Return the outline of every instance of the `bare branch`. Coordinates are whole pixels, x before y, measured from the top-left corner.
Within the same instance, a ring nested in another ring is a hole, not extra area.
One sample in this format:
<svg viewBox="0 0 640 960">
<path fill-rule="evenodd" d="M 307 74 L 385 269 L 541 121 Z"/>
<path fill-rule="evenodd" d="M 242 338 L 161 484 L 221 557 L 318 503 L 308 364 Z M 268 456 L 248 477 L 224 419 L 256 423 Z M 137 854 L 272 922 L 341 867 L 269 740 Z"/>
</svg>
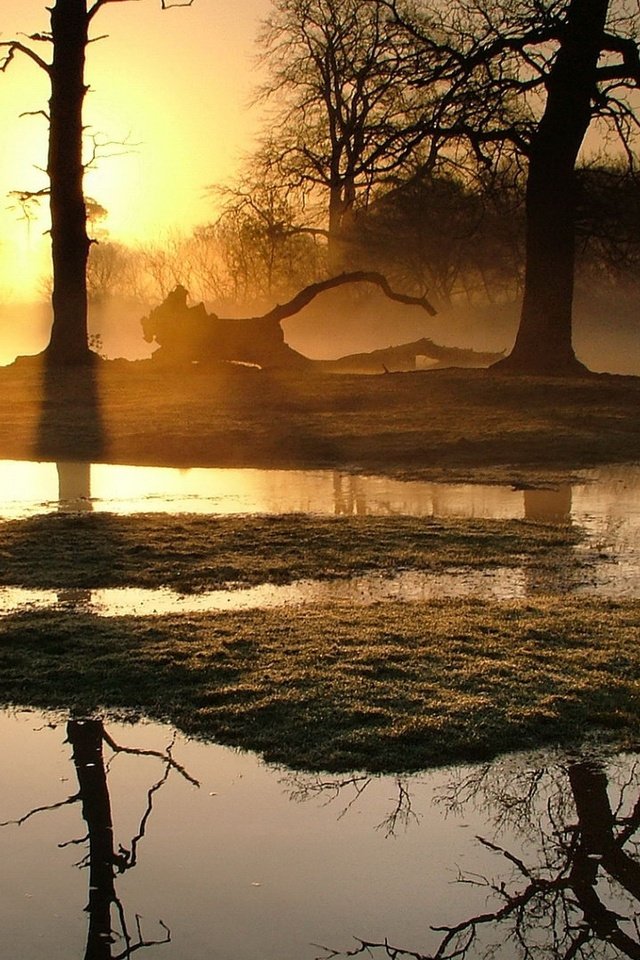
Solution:
<svg viewBox="0 0 640 960">
<path fill-rule="evenodd" d="M 147 824 L 153 810 L 153 804 L 154 796 L 162 787 L 167 780 L 171 769 L 170 763 L 167 763 L 165 770 L 162 776 L 147 792 L 147 806 L 141 819 L 137 834 L 132 840 L 129 850 L 120 845 L 119 850 L 119 856 L 117 862 L 118 871 L 121 873 L 136 866 L 137 860 L 137 849 L 140 842 L 145 836 Z"/>
<path fill-rule="evenodd" d="M 116 140 L 102 139 L 100 133 L 92 133 L 87 136 L 91 140 L 92 146 L 90 155 L 84 164 L 85 171 L 96 167 L 100 160 L 114 158 L 114 157 L 125 156 L 140 146 L 139 142 L 133 142 L 129 140 L 129 135 L 123 140 Z"/>
<path fill-rule="evenodd" d="M 127 927 L 124 908 L 120 899 L 116 897 L 114 901 L 120 920 L 122 935 L 126 945 L 125 949 L 120 953 L 113 956 L 113 960 L 128 960 L 134 952 L 152 946 L 171 942 L 171 932 L 168 926 L 161 920 L 158 921 L 160 927 L 165 931 L 165 937 L 161 940 L 145 940 L 142 932 L 140 915 L 136 914 L 135 916 L 138 941 L 133 943 Z"/>
<path fill-rule="evenodd" d="M 610 75 L 609 70 L 617 70 L 615 77 L 625 79 L 634 80 L 636 84 L 640 81 L 640 54 L 636 42 L 632 39 L 609 34 L 605 34 L 602 50 L 619 54 L 622 58 L 622 64 L 610 68 L 604 67 L 596 71 L 600 80 L 605 75 Z"/>
<path fill-rule="evenodd" d="M 22 53 L 30 59 L 45 72 L 50 76 L 51 70 L 51 65 L 49 64 L 33 50 L 29 47 L 17 40 L 10 41 L 0 41 L 0 47 L 8 48 L 6 55 L 0 66 L 0 72 L 5 72 L 15 57 L 16 52 Z"/>
<path fill-rule="evenodd" d="M 16 825 L 21 826 L 33 816 L 39 813 L 57 809 L 70 804 L 77 802 L 81 799 L 81 795 L 78 793 L 56 803 L 35 808 L 19 819 L 0 822 L 0 827 L 11 825 Z"/>
<path fill-rule="evenodd" d="M 382 274 L 371 271 L 354 271 L 330 278 L 310 285 L 305 288 L 285 304 L 276 306 L 273 310 L 264 315 L 262 319 L 267 320 L 280 321 L 297 313 L 315 299 L 319 294 L 343 285 L 363 282 L 377 285 L 389 299 L 408 305 L 417 306 L 423 309 L 431 316 L 436 315 L 436 310 L 425 297 L 416 297 L 398 293 L 391 288 L 387 279 Z"/>
<path fill-rule="evenodd" d="M 87 15 L 87 20 L 90 21 L 100 9 L 106 5 L 111 3 L 122 2 L 139 2 L 139 0 L 96 0 L 93 6 L 88 10 Z"/>
<path fill-rule="evenodd" d="M 138 756 L 148 756 L 160 759 L 174 769 L 185 779 L 193 785 L 199 787 L 200 783 L 188 773 L 184 767 L 172 758 L 168 749 L 166 752 L 150 749 L 143 749 L 119 746 L 105 730 L 103 737 L 104 740 L 115 753 L 121 753 Z"/>
<path fill-rule="evenodd" d="M 101 8 L 110 3 L 135 2 L 139 2 L 139 0 L 97 0 L 89 10 L 87 15 L 89 22 Z M 161 7 L 163 10 L 170 9 L 174 7 L 188 7 L 192 5 L 193 0 L 175 0 L 175 2 L 169 2 L 169 0 L 161 0 Z"/>
<path fill-rule="evenodd" d="M 25 111 L 19 114 L 20 118 L 31 116 L 41 116 L 45 118 L 49 123 L 50 119 L 50 116 L 45 110 L 41 109 L 42 110 L 29 111 Z"/>
<path fill-rule="evenodd" d="M 37 42 L 52 42 L 52 37 L 51 33 L 42 33 L 26 34 L 21 32 L 17 35 L 23 36 L 30 40 Z"/>
</svg>

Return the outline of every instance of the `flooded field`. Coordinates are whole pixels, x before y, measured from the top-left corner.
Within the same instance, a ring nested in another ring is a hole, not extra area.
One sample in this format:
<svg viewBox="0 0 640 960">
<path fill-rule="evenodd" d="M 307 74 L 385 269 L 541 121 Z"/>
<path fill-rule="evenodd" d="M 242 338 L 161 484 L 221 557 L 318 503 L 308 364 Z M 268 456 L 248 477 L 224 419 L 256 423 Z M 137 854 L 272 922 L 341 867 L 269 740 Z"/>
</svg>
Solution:
<svg viewBox="0 0 640 960">
<path fill-rule="evenodd" d="M 34 712 L 1 713 L 0 720 L 3 747 L 0 843 L 3 861 L 0 907 L 4 943 L 11 956 L 42 960 L 107 960 L 140 951 L 159 960 L 207 960 L 218 956 L 243 960 L 304 960 L 358 949 L 358 938 L 431 955 L 446 941 L 442 956 L 493 957 L 510 960 L 527 947 L 539 958 L 569 956 L 578 944 L 602 958 L 638 955 L 638 868 L 632 854 L 640 821 L 636 756 L 616 757 L 604 762 L 563 754 L 518 756 L 493 764 L 445 769 L 410 777 L 305 775 L 267 766 L 252 755 L 182 738 L 163 726 L 53 720 Z"/>
<path fill-rule="evenodd" d="M 587 592 L 614 598 L 638 596 L 640 584 L 640 467 L 614 467 L 588 473 L 582 482 L 553 489 L 519 489 L 486 485 L 403 482 L 383 477 L 357 476 L 328 471 L 299 471 L 149 468 L 108 465 L 33 463 L 6 461 L 0 464 L 1 488 L 0 517 L 18 519 L 49 512 L 106 512 L 130 515 L 149 513 L 232 515 L 300 513 L 341 516 L 409 516 L 430 518 L 519 519 L 580 527 L 586 534 L 575 554 L 589 560 L 589 576 L 552 582 L 533 568 L 514 566 L 476 571 L 454 569 L 444 572 L 399 571 L 388 577 L 375 572 L 345 580 L 302 580 L 286 585 L 269 584 L 188 595 L 162 590 L 122 589 L 100 590 L 26 590 L 9 586 L 0 588 L 0 612 L 57 606 L 82 608 L 101 615 L 144 615 L 246 609 L 334 601 L 368 604 L 386 600 L 429 600 L 442 597 L 475 596 L 499 600 L 525 597 L 544 592 Z"/>
<path fill-rule="evenodd" d="M 43 463 L 20 461 L 0 461 L 0 517 L 18 518 L 49 511 L 64 510 L 90 510 L 129 514 L 156 512 L 169 513 L 256 514 L 308 513 L 340 515 L 401 515 L 445 517 L 526 518 L 553 521 L 581 518 L 591 512 L 625 516 L 631 503 L 638 513 L 637 494 L 640 487 L 640 469 L 627 466 L 585 475 L 585 483 L 552 490 L 516 490 L 495 485 L 404 482 L 384 477 L 355 475 L 326 470 L 318 471 L 199 468 L 184 469 L 76 463 Z M 596 491 L 592 480 L 601 477 Z"/>
<path fill-rule="evenodd" d="M 369 959 L 412 955 L 470 960 L 593 956 L 605 959 L 640 955 L 638 835 L 640 824 L 640 758 L 633 754 L 604 758 L 562 752 L 511 756 L 492 763 L 434 770 L 410 776 L 308 774 L 268 765 L 252 754 L 186 738 L 165 726 L 63 718 L 21 710 L 0 712 L 0 732 L 4 749 L 0 792 L 1 924 L 9 955 L 34 960 L 120 960 L 137 954 L 172 960 L 305 960 L 360 955 Z M 261 514 L 265 513 L 524 520 L 580 527 L 587 536 L 567 550 L 589 559 L 589 580 L 539 581 L 531 565 L 367 575 L 349 579 L 269 584 L 190 595 L 164 590 L 41 590 L 6 587 L 0 591 L 1 611 L 53 607 L 102 615 L 182 613 L 317 603 L 372 604 L 387 600 L 428 600 L 468 595 L 500 601 L 544 591 L 637 597 L 640 583 L 640 467 L 606 468 L 556 490 L 524 490 L 487 486 L 411 483 L 326 472 L 151 469 L 102 465 L 1 463 L 3 520 L 14 521 L 56 512 Z"/>
</svg>

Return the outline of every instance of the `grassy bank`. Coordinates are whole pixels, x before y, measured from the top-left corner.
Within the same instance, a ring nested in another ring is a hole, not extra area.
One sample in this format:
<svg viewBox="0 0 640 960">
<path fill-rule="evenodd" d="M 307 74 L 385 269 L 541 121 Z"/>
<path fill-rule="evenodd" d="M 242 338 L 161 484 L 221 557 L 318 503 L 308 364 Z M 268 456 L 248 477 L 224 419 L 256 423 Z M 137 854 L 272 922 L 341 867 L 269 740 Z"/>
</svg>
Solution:
<svg viewBox="0 0 640 960">
<path fill-rule="evenodd" d="M 578 529 L 567 526 L 552 526 L 527 521 L 455 520 L 403 517 L 375 517 L 253 516 L 242 517 L 139 515 L 133 517 L 84 513 L 46 515 L 0 523 L 0 584 L 35 588 L 168 587 L 184 592 L 218 589 L 230 584 L 248 586 L 264 583 L 288 583 L 301 579 L 343 578 L 366 573 L 391 573 L 403 570 L 438 571 L 453 567 L 479 568 L 521 565 L 535 567 L 538 575 L 549 580 L 578 567 L 579 562 L 572 549 L 582 536 Z"/>
<path fill-rule="evenodd" d="M 62 612 L 17 614 L 0 622 L 0 701 L 83 712 L 99 709 L 166 719 L 185 731 L 236 746 L 258 750 L 270 760 L 305 769 L 396 771 L 417 769 L 431 764 L 491 757 L 503 751 L 557 743 L 578 743 L 591 732 L 602 731 L 617 743 L 628 744 L 640 736 L 640 650 L 637 643 L 640 602 L 616 603 L 551 598 L 534 602 L 491 604 L 478 601 L 395 604 L 366 608 L 339 605 L 174 618 L 102 619 Z"/>
<path fill-rule="evenodd" d="M 329 467 L 406 476 L 457 479 L 466 478 L 524 482 L 570 475 L 579 469 L 607 462 L 640 461 L 640 378 L 603 376 L 573 380 L 498 377 L 485 370 L 457 370 L 370 376 L 295 375 L 228 366 L 165 371 L 152 362 L 101 362 L 92 373 L 48 374 L 32 361 L 0 369 L 0 403 L 12 413 L 0 425 L 0 458 L 90 460 L 145 464 L 278 467 Z"/>
</svg>

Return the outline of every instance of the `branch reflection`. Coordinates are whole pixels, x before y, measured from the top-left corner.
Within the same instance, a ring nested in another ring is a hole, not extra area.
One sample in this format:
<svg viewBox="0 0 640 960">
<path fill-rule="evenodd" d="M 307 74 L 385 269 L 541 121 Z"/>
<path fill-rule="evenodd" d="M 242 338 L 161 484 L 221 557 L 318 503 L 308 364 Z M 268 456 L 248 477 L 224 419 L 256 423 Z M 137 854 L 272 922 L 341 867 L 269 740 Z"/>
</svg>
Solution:
<svg viewBox="0 0 640 960">
<path fill-rule="evenodd" d="M 346 816 L 376 778 L 369 774 L 360 774 L 335 778 L 292 773 L 279 781 L 285 787 L 291 800 L 300 803 L 318 800 L 325 806 L 341 800 L 342 806 L 337 817 L 338 821 Z M 391 805 L 388 812 L 375 828 L 389 838 L 419 822 L 421 817 L 413 808 L 409 778 L 397 777 L 394 779 L 395 795 L 388 800 Z"/>
<path fill-rule="evenodd" d="M 193 785 L 200 785 L 172 756 L 173 742 L 163 751 L 125 747 L 117 743 L 105 729 L 101 719 L 71 719 L 67 724 L 67 740 L 72 749 L 72 757 L 78 784 L 78 791 L 67 798 L 54 804 L 33 808 L 16 820 L 3 822 L 0 826 L 21 825 L 34 816 L 72 804 L 80 803 L 87 831 L 84 837 L 60 843 L 60 847 L 87 844 L 88 850 L 76 866 L 89 869 L 89 896 L 86 908 L 89 918 L 87 938 L 84 960 L 125 960 L 141 949 L 170 942 L 170 930 L 162 920 L 158 920 L 161 936 L 154 938 L 145 937 L 139 916 L 135 915 L 134 930 L 130 928 L 124 906 L 116 892 L 116 878 L 137 866 L 140 845 L 145 835 L 153 810 L 154 799 L 173 771 Z M 118 844 L 116 848 L 108 782 L 109 763 L 120 754 L 154 758 L 162 763 L 162 775 L 148 788 L 145 807 L 135 834 L 127 845 Z M 111 760 L 105 764 L 104 746 L 112 752 Z"/>
<path fill-rule="evenodd" d="M 459 773 L 437 799 L 450 812 L 462 813 L 469 807 L 479 808 L 495 833 L 493 839 L 477 836 L 477 842 L 497 860 L 496 874 L 488 875 L 460 872 L 456 882 L 481 889 L 486 895 L 487 909 L 454 923 L 429 927 L 436 946 L 423 954 L 389 942 L 356 938 L 356 947 L 345 951 L 325 947 L 324 957 L 381 956 L 419 960 L 472 960 L 506 958 L 510 960 L 571 960 L 575 958 L 640 958 L 640 800 L 639 783 L 640 761 L 621 761 L 607 765 L 592 758 L 578 757 L 547 770 L 544 766 L 508 769 L 508 764 L 489 764 Z M 498 841 L 503 832 L 513 839 L 505 845 Z M 517 838 L 525 853 L 510 848 Z"/>
</svg>

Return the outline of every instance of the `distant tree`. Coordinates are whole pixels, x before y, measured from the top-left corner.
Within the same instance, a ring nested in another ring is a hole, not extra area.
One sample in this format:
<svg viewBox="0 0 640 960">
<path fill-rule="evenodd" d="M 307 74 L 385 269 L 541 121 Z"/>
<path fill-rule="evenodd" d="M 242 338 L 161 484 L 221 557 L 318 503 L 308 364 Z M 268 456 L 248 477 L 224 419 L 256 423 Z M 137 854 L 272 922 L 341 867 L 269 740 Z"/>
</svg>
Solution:
<svg viewBox="0 0 640 960">
<path fill-rule="evenodd" d="M 609 287 L 627 283 L 637 283 L 640 278 L 640 176 L 623 163 L 603 165 L 592 163 L 577 169 L 577 217 L 576 221 L 578 268 L 578 274 L 584 281 Z"/>
<path fill-rule="evenodd" d="M 317 239 L 326 235 L 325 229 L 307 226 L 299 194 L 281 187 L 273 177 L 259 177 L 257 169 L 253 168 L 234 186 L 220 191 L 224 202 L 222 213 L 213 229 L 226 270 L 227 285 L 233 298 L 246 302 L 271 302 L 275 299 L 290 296 L 297 290 L 318 278 L 323 258 Z"/>
<path fill-rule="evenodd" d="M 0 68 L 4 72 L 17 54 L 25 55 L 48 75 L 51 93 L 48 112 L 42 111 L 49 124 L 49 144 L 47 168 L 49 183 L 48 193 L 50 202 L 53 279 L 52 305 L 53 321 L 50 342 L 46 352 L 51 364 L 84 364 L 93 358 L 88 342 L 87 319 L 87 267 L 90 245 L 87 229 L 87 212 L 83 186 L 83 105 L 87 87 L 84 74 L 90 27 L 95 16 L 106 5 L 123 0 L 56 0 L 50 10 L 50 31 L 27 36 L 29 43 L 16 39 L 0 43 L 5 52 Z M 49 44 L 53 53 L 51 61 L 45 60 L 32 44 Z M 160 0 L 163 9 L 178 6 L 190 6 L 194 0 Z"/>
<path fill-rule="evenodd" d="M 87 266 L 87 293 L 88 301 L 95 303 L 104 302 L 117 295 L 128 294 L 128 283 L 131 272 L 131 252 L 125 245 L 108 240 L 91 245 Z"/>
<path fill-rule="evenodd" d="M 344 236 L 352 220 L 358 199 L 366 196 L 373 185 L 399 169 L 422 138 L 417 102 L 422 100 L 403 79 L 404 59 L 400 33 L 384 3 L 356 0 L 275 0 L 275 11 L 266 21 L 259 41 L 268 76 L 257 99 L 276 106 L 269 119 L 269 130 L 258 159 L 287 187 L 303 189 L 308 195 L 322 194 L 326 212 L 329 272 L 335 273 L 344 268 Z"/>
<path fill-rule="evenodd" d="M 410 180 L 376 198 L 356 219 L 350 236 L 351 258 L 354 265 L 378 269 L 404 288 L 416 291 L 427 291 L 437 304 L 448 305 L 457 300 L 489 300 L 512 297 L 519 281 L 523 234 L 523 197 L 521 189 L 505 175 L 494 178 L 487 184 L 447 174 L 428 174 Z"/>
</svg>

